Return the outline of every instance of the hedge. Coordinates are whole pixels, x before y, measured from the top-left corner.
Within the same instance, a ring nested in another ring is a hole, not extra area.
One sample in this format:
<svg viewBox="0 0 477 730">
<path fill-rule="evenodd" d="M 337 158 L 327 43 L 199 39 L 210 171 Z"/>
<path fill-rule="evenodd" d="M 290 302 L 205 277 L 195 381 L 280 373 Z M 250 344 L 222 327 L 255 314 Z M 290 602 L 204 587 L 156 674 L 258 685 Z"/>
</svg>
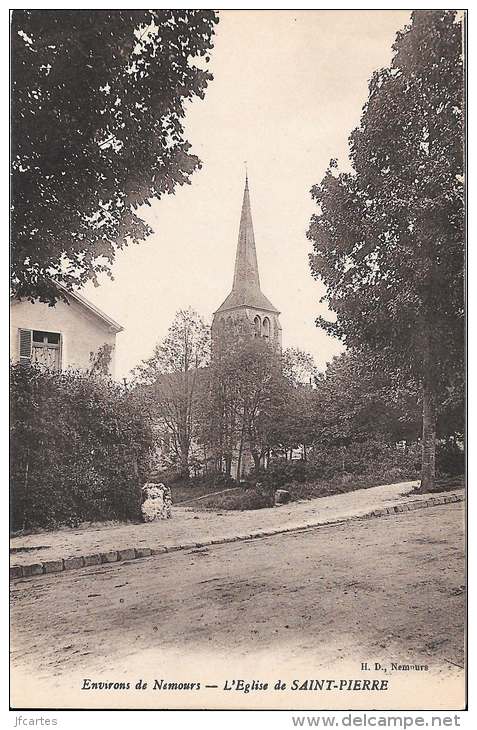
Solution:
<svg viewBox="0 0 477 730">
<path fill-rule="evenodd" d="M 143 403 L 125 386 L 79 372 L 51 372 L 33 367 L 14 365 L 11 369 L 10 408 L 11 442 L 10 497 L 12 531 L 57 527 L 61 525 L 75 526 L 84 521 L 109 520 L 134 520 L 140 518 L 140 487 L 147 479 L 154 442 L 154 435 Z"/>
</svg>

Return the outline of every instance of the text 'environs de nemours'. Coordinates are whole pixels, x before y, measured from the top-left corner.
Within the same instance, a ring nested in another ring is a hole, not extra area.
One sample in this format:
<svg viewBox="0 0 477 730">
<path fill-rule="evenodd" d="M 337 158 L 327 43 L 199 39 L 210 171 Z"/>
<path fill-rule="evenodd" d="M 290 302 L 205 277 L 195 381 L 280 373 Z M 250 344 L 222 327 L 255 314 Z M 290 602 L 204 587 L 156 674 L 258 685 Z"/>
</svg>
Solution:
<svg viewBox="0 0 477 730">
<path fill-rule="evenodd" d="M 197 691 L 214 689 L 224 691 L 236 691 L 244 693 L 268 691 L 311 691 L 315 692 L 344 691 L 387 691 L 389 687 L 389 680 L 373 679 L 320 679 L 316 678 L 300 679 L 294 679 L 289 682 L 279 680 L 271 682 L 258 680 L 228 679 L 221 685 L 209 685 L 196 681 L 192 682 L 182 681 L 167 681 L 161 678 L 150 681 L 139 680 L 135 682 L 125 681 L 95 681 L 85 678 L 81 688 L 83 690 L 121 691 L 134 690 L 191 691 Z"/>
</svg>

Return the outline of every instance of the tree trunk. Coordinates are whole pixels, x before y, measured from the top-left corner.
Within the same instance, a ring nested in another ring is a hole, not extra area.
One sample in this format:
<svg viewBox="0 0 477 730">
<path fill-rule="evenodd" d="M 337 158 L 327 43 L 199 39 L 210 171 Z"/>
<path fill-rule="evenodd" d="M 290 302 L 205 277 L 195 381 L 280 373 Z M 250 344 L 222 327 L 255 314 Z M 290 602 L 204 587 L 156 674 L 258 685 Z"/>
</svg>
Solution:
<svg viewBox="0 0 477 730">
<path fill-rule="evenodd" d="M 421 490 L 428 491 L 434 487 L 435 479 L 435 463 L 436 441 L 436 408 L 434 395 L 428 378 L 426 377 L 424 381 L 422 390 L 423 398 L 423 417 L 422 442 Z"/>
<path fill-rule="evenodd" d="M 239 446 L 237 465 L 237 481 L 240 481 L 242 477 L 242 461 L 244 441 L 244 428 L 242 427 Z"/>
<path fill-rule="evenodd" d="M 189 449 L 187 445 L 181 444 L 180 463 L 180 473 L 183 478 L 188 479 L 190 475 L 189 461 L 188 456 Z"/>
<path fill-rule="evenodd" d="M 225 476 L 228 478 L 232 477 L 231 476 L 232 456 L 230 455 L 225 455 L 224 460 L 225 458 Z"/>
<path fill-rule="evenodd" d="M 254 463 L 254 467 L 257 474 L 259 473 L 260 467 L 260 453 L 254 449 L 254 450 L 251 451 Z"/>
</svg>

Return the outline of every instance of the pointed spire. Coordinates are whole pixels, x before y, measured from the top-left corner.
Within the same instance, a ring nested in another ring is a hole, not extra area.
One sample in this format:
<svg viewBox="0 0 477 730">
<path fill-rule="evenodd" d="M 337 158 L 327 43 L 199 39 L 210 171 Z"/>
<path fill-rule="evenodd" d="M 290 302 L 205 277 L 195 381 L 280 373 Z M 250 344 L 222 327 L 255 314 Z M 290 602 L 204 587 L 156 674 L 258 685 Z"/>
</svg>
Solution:
<svg viewBox="0 0 477 730">
<path fill-rule="evenodd" d="M 260 291 L 260 284 L 253 226 L 251 211 L 248 181 L 248 175 L 246 174 L 237 248 L 233 284 L 232 291 L 241 291 L 251 293 L 255 291 Z"/>
<path fill-rule="evenodd" d="M 217 312 L 235 309 L 239 307 L 249 307 L 279 314 L 278 311 L 265 296 L 261 291 L 251 211 L 248 177 L 246 170 L 245 182 L 237 248 L 233 283 L 232 290 Z"/>
</svg>

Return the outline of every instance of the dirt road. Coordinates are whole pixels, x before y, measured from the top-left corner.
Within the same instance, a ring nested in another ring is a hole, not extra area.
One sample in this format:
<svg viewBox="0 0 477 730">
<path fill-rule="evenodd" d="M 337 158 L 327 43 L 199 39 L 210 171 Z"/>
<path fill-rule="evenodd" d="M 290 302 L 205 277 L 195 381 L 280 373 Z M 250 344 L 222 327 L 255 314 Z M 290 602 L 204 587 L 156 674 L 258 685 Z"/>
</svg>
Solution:
<svg viewBox="0 0 477 730">
<path fill-rule="evenodd" d="M 245 677 L 269 684 L 285 677 L 317 677 L 388 678 L 390 688 L 373 696 L 373 707 L 394 707 L 402 695 L 406 708 L 422 706 L 425 696 L 437 708 L 463 706 L 463 689 L 465 584 L 462 504 L 453 504 L 392 516 L 178 553 L 126 563 L 83 569 L 73 573 L 19 580 L 12 585 L 12 696 L 15 706 L 92 706 L 295 707 L 371 707 L 367 693 L 288 691 L 224 691 L 224 681 Z M 155 679 L 201 682 L 201 691 L 150 691 Z M 81 690 L 85 677 L 93 681 L 130 681 L 130 691 Z M 147 691 L 133 689 L 139 677 L 150 684 Z M 392 669 L 392 662 L 428 669 Z M 364 671 L 361 662 L 367 662 L 370 668 Z"/>
</svg>

